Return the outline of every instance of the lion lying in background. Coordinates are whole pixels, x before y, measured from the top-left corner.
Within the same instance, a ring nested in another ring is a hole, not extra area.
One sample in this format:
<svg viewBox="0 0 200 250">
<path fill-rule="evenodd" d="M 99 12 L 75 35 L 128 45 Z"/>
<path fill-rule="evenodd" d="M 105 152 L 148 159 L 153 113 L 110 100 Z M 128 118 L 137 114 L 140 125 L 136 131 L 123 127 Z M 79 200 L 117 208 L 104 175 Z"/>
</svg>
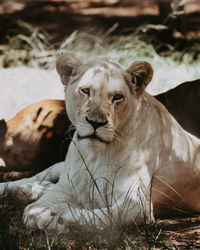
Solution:
<svg viewBox="0 0 200 250">
<path fill-rule="evenodd" d="M 31 178 L 4 184 L 0 183 L 0 195 L 14 194 L 16 198 L 23 200 L 28 198 L 36 201 L 26 207 L 24 213 L 24 221 L 28 227 L 50 230 L 56 230 L 62 233 L 68 232 L 72 226 L 80 225 L 84 226 L 92 223 L 101 228 L 110 223 L 127 225 L 133 223 L 141 224 L 152 221 L 154 216 L 168 216 L 169 210 L 196 213 L 200 211 L 199 191 L 200 181 L 200 140 L 186 132 L 181 127 L 162 105 L 153 97 L 144 91 L 152 78 L 153 72 L 151 65 L 146 62 L 135 62 L 126 70 L 118 64 L 108 59 L 96 59 L 84 65 L 77 57 L 71 54 L 67 54 L 59 57 L 57 61 L 57 70 L 65 87 L 67 115 L 76 129 L 65 160 Z"/>
<path fill-rule="evenodd" d="M 0 121 L 0 155 L 5 163 L 6 166 L 2 169 L 2 174 L 4 178 L 16 178 L 25 175 L 30 175 L 40 171 L 59 161 L 64 159 L 68 145 L 70 140 L 65 140 L 68 134 L 67 133 L 71 124 L 66 114 L 64 101 L 60 100 L 44 100 L 30 105 L 21 111 L 13 118 L 6 122 L 3 120 Z"/>
<path fill-rule="evenodd" d="M 199 113 L 200 105 L 200 79 L 197 80 L 183 83 L 176 87 L 158 95 L 154 97 L 163 104 L 166 108 L 178 122 L 185 130 L 194 135 L 200 138 L 200 111 Z"/>
</svg>

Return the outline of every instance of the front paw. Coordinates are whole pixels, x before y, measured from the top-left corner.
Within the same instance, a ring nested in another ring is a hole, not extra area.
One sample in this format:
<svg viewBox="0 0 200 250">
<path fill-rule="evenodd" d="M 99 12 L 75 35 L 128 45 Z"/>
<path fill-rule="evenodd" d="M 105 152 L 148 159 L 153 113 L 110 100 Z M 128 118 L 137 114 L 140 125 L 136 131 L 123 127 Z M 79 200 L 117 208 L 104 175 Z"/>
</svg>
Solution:
<svg viewBox="0 0 200 250">
<path fill-rule="evenodd" d="M 37 228 L 41 230 L 54 231 L 58 233 L 65 233 L 63 234 L 69 233 L 69 229 L 68 224 L 62 217 L 62 214 L 58 212 L 58 209 L 51 207 L 40 207 L 39 204 L 34 204 L 34 203 L 29 205 L 25 208 L 24 213 L 23 220 L 27 227 L 32 229 Z"/>
<path fill-rule="evenodd" d="M 38 228 L 42 230 L 46 229 L 51 222 L 53 221 L 54 217 L 54 215 L 49 208 L 45 207 L 43 207 L 35 206 L 34 203 L 27 206 L 24 211 L 23 219 L 25 224 L 26 224 L 27 228 L 33 229 L 34 228 Z"/>
</svg>

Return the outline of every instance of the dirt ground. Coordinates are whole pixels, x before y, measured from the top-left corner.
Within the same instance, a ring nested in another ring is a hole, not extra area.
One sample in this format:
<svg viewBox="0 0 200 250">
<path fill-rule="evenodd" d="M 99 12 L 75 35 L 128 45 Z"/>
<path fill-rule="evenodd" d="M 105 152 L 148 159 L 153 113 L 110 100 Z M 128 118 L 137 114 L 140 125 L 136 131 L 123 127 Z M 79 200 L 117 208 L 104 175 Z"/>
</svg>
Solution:
<svg viewBox="0 0 200 250">
<path fill-rule="evenodd" d="M 182 219 L 181 218 L 177 219 L 171 219 L 161 220 L 157 223 L 161 226 L 162 230 L 161 234 L 165 237 L 170 239 L 171 242 L 174 246 L 173 250 L 174 249 L 200 249 L 200 217 L 198 216 L 196 217 L 190 217 Z"/>
</svg>

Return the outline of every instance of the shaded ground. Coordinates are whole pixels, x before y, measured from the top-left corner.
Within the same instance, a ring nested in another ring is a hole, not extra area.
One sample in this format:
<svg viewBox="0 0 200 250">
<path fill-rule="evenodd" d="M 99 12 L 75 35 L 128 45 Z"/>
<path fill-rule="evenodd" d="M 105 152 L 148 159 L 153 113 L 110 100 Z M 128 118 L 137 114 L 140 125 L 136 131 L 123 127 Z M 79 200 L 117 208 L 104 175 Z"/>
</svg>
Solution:
<svg viewBox="0 0 200 250">
<path fill-rule="evenodd" d="M 127 228 L 124 232 L 120 231 L 117 234 L 114 229 L 108 232 L 99 231 L 94 232 L 86 231 L 76 231 L 74 228 L 74 232 L 67 235 L 46 234 L 43 232 L 36 230 L 27 230 L 22 223 L 22 211 L 24 210 L 17 205 L 17 209 L 14 204 L 8 209 L 4 209 L 0 208 L 0 218 L 1 222 L 0 237 L 0 248 L 8 250 L 17 249 L 200 249 L 200 216 L 181 219 L 173 219 L 160 220 L 155 223 L 155 225 L 148 226 L 148 225 L 135 228 L 134 226 Z"/>
<path fill-rule="evenodd" d="M 162 229 L 161 233 L 163 237 L 169 238 L 173 245 L 178 249 L 200 249 L 200 217 L 189 217 L 189 218 L 169 220 L 168 219 L 159 221 L 158 224 L 161 228 Z"/>
</svg>

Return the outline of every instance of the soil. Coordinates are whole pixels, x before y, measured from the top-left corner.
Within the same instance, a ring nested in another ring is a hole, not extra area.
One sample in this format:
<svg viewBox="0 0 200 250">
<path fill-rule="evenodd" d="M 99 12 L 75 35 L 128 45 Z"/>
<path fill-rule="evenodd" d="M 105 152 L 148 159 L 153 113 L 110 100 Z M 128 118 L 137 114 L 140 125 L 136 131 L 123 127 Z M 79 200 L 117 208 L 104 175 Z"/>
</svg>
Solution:
<svg viewBox="0 0 200 250">
<path fill-rule="evenodd" d="M 161 231 L 162 236 L 168 238 L 174 246 L 175 249 L 200 249 L 200 216 L 195 216 L 197 217 L 180 218 L 176 219 L 170 219 L 160 220 L 157 224 L 161 226 L 162 229 L 162 233 Z"/>
</svg>

